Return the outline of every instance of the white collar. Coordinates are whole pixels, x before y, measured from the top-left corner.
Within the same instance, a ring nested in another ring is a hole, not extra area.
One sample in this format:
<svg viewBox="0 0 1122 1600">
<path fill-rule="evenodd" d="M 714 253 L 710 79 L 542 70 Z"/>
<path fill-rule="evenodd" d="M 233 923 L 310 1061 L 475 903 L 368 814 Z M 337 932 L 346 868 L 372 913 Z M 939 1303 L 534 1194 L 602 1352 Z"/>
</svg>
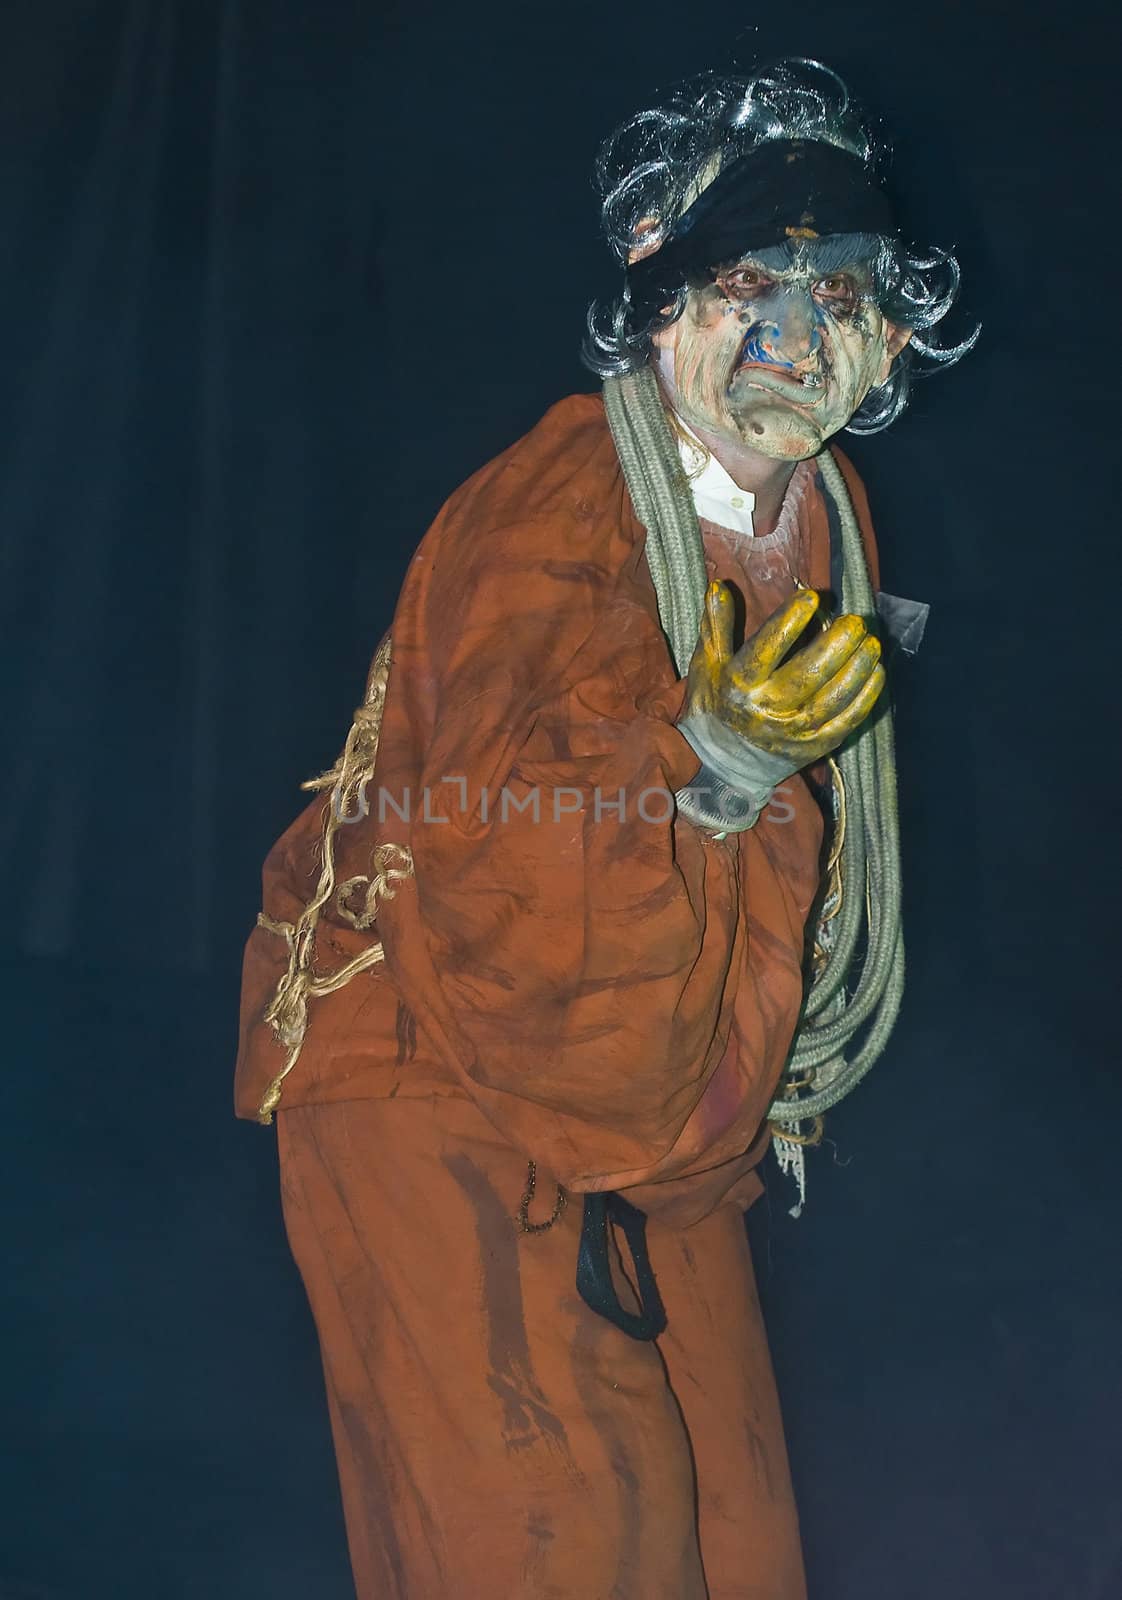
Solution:
<svg viewBox="0 0 1122 1600">
<path fill-rule="evenodd" d="M 684 421 L 678 416 L 677 421 L 682 431 L 677 436 L 678 448 L 690 486 L 695 507 L 699 518 L 749 537 L 753 536 L 754 494 L 738 486 L 723 465 L 706 448 Z"/>
</svg>

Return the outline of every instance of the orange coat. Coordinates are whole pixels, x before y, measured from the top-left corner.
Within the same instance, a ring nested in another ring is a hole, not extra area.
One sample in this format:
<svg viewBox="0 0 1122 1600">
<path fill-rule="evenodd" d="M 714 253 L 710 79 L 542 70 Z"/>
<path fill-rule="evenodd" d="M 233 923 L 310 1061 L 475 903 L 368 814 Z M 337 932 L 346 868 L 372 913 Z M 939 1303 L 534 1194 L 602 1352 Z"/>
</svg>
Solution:
<svg viewBox="0 0 1122 1600">
<path fill-rule="evenodd" d="M 697 758 L 673 725 L 684 696 L 660 628 L 643 546 L 598 397 L 576 396 L 557 404 L 528 436 L 476 474 L 446 504 L 411 561 L 392 624 L 393 659 L 368 819 L 338 831 L 339 877 L 367 871 L 375 841 L 409 846 L 416 872 L 378 912 L 387 961 L 333 995 L 311 1001 L 307 1044 L 284 1090 L 283 1105 L 384 1097 L 468 1096 L 500 1134 L 571 1191 L 627 1188 L 636 1204 L 686 1224 L 729 1197 L 748 1203 L 759 1190 L 752 1172 L 767 1146 L 763 1120 L 791 1041 L 802 994 L 804 923 L 819 881 L 820 811 L 800 777 L 752 830 L 716 843 L 684 820 L 666 821 L 666 796 L 697 772 Z M 251 1118 L 285 1056 L 260 1017 L 287 959 L 281 939 L 259 928 L 246 949 L 236 1109 Z M 292 921 L 315 887 L 322 798 L 308 807 L 274 848 L 264 868 L 264 906 L 273 918 Z M 792 582 L 746 582 L 732 543 L 706 526 L 710 572 L 738 585 L 753 627 L 791 592 Z M 821 490 L 813 482 L 800 521 L 801 581 L 829 587 L 829 538 Z M 340 964 L 370 940 L 326 913 L 319 930 L 321 968 Z M 870 526 L 860 481 L 843 460 L 862 524 Z"/>
<path fill-rule="evenodd" d="M 368 817 L 337 832 L 338 879 L 368 873 L 376 842 L 409 847 L 415 871 L 377 911 L 386 961 L 310 1004 L 306 1043 L 281 1097 L 278 1123 L 285 1220 L 318 1325 L 359 1600 L 477 1600 L 486 1593 L 536 1600 L 802 1600 L 806 1592 L 780 1416 L 741 1212 L 758 1192 L 767 1116 L 800 1008 L 804 923 L 818 884 L 822 819 L 804 780 L 795 777 L 751 831 L 716 841 L 668 814 L 667 795 L 695 774 L 698 759 L 673 726 L 684 699 L 660 626 L 643 544 L 598 397 L 576 396 L 557 405 L 529 435 L 473 477 L 445 506 L 411 562 L 392 624 L 393 656 Z M 636 1343 L 590 1311 L 574 1291 L 580 1203 L 543 1234 L 522 1233 L 514 1221 L 529 1158 L 538 1162 L 541 1215 L 549 1214 L 556 1180 L 568 1190 L 621 1189 L 651 1217 L 647 1241 L 669 1324 L 657 1343 Z M 829 531 L 816 471 L 801 467 L 790 535 L 746 543 L 703 523 L 709 572 L 735 583 L 751 630 L 802 582 L 829 587 Z M 262 1017 L 288 956 L 278 934 L 258 928 L 246 951 L 236 1108 L 252 1118 L 286 1057 Z M 278 922 L 294 922 L 317 881 L 322 799 L 296 820 L 265 863 L 265 911 Z M 325 910 L 316 965 L 333 971 L 371 940 Z M 842 462 L 863 528 L 869 521 L 860 482 Z"/>
</svg>

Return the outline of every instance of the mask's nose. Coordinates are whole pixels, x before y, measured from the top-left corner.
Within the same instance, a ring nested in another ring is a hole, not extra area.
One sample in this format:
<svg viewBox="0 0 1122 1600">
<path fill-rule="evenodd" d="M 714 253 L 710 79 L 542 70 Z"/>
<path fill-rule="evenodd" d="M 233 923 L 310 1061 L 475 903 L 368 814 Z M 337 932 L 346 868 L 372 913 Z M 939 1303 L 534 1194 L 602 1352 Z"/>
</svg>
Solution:
<svg viewBox="0 0 1122 1600">
<path fill-rule="evenodd" d="M 800 364 L 816 353 L 820 342 L 813 298 L 804 293 L 789 291 L 779 296 L 770 309 L 770 318 L 757 323 L 750 336 L 745 352 L 748 358 L 790 367 Z"/>
</svg>

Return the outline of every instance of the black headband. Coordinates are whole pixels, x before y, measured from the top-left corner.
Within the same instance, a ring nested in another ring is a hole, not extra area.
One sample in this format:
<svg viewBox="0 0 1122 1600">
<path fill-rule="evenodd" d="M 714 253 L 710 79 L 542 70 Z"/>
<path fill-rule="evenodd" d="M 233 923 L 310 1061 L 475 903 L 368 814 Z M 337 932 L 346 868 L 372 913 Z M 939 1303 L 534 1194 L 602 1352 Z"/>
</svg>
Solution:
<svg viewBox="0 0 1122 1600">
<path fill-rule="evenodd" d="M 889 202 L 860 157 L 821 140 L 772 140 L 767 140 L 728 164 L 684 212 L 658 250 L 627 268 L 633 307 L 660 297 L 662 305 L 684 281 L 757 250 L 803 238 L 842 233 L 894 234 L 896 230 Z"/>
</svg>

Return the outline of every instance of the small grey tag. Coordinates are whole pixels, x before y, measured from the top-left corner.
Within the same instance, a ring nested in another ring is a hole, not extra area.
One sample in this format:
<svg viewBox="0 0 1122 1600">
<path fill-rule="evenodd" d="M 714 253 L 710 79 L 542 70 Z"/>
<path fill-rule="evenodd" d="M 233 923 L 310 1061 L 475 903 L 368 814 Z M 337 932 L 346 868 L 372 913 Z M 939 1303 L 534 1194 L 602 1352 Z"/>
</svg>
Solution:
<svg viewBox="0 0 1122 1600">
<path fill-rule="evenodd" d="M 918 651 L 923 639 L 930 610 L 930 604 L 906 599 L 878 591 L 876 595 L 876 609 L 888 637 L 905 655 L 914 656 Z"/>
</svg>

